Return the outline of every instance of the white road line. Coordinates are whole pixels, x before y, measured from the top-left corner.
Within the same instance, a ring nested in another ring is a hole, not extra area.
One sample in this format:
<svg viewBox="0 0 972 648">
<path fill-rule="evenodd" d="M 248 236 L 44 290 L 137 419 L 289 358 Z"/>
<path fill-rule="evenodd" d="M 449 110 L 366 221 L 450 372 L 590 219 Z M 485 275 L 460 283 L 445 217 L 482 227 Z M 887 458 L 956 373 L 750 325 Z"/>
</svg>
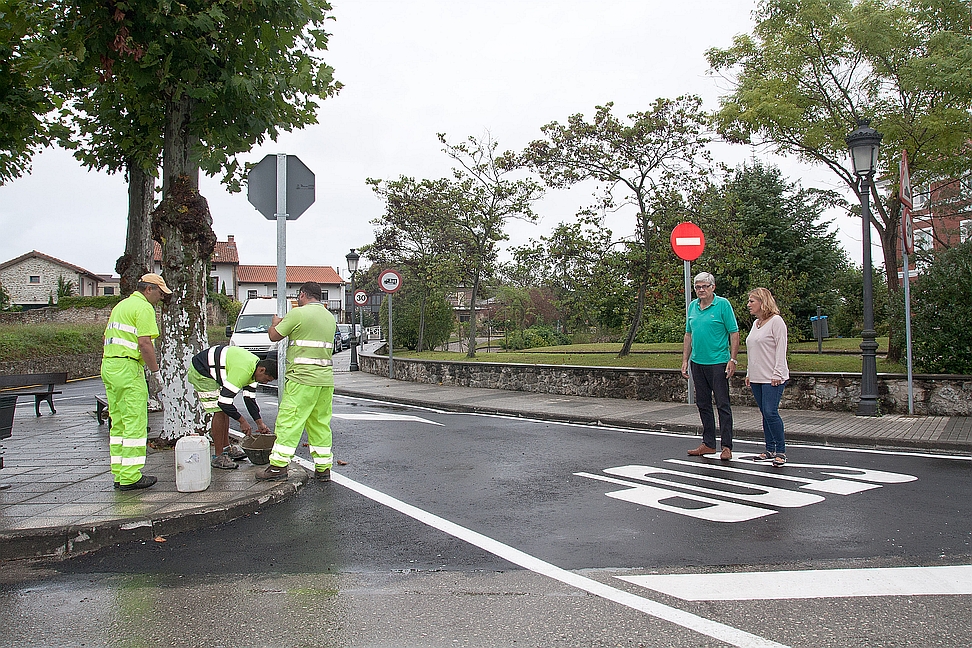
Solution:
<svg viewBox="0 0 972 648">
<path fill-rule="evenodd" d="M 367 412 L 363 413 L 342 414 L 338 413 L 332 414 L 332 418 L 348 420 L 379 421 L 416 422 L 420 422 L 439 426 L 443 426 L 443 424 L 416 416 L 412 415 L 391 414 L 379 412 Z"/>
<path fill-rule="evenodd" d="M 560 568 L 488 537 L 392 497 L 337 473 L 332 470 L 332 481 L 403 514 L 491 553 L 521 567 L 608 600 L 618 603 L 739 648 L 787 648 L 786 646 L 730 626 L 713 621 L 627 592 Z M 308 470 L 314 469 L 310 461 L 298 457 L 294 460 Z"/>
<path fill-rule="evenodd" d="M 889 596 L 942 595 L 972 595 L 972 565 L 949 566 L 818 570 L 767 572 L 618 576 L 622 580 L 688 601 L 724 601 L 831 598 Z"/>
</svg>

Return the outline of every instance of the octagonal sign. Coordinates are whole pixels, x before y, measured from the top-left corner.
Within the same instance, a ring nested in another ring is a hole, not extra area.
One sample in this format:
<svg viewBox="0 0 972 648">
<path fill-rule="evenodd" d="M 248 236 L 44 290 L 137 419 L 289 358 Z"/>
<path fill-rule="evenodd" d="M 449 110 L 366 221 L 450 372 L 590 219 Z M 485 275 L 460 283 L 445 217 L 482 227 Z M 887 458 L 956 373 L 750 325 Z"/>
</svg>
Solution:
<svg viewBox="0 0 972 648">
<path fill-rule="evenodd" d="M 269 220 L 276 220 L 277 206 L 277 155 L 267 155 L 255 166 L 247 174 L 247 193 L 248 201 Z M 286 179 L 287 220 L 296 220 L 315 200 L 315 174 L 296 156 L 287 154 Z"/>
</svg>

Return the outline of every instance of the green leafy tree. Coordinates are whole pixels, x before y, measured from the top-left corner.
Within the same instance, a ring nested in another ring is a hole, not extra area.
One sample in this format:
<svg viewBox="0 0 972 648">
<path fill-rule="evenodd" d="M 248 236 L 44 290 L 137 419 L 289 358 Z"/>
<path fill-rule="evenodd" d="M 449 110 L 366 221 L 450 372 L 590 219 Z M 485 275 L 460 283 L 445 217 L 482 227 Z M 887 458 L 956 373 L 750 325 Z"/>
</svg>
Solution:
<svg viewBox="0 0 972 648">
<path fill-rule="evenodd" d="M 52 119 L 56 118 L 55 110 L 61 105 L 62 99 L 51 87 L 50 76 L 54 57 L 46 37 L 51 33 L 56 15 L 51 3 L 28 0 L 0 0 L 0 186 L 28 171 L 31 158 L 35 152 L 49 143 Z"/>
<path fill-rule="evenodd" d="M 479 139 L 471 136 L 458 144 L 450 144 L 441 132 L 438 137 L 445 153 L 458 164 L 453 170 L 454 195 L 457 202 L 455 209 L 456 219 L 454 225 L 460 233 L 461 254 L 465 279 L 470 290 L 470 318 L 468 334 L 468 357 L 474 357 L 476 350 L 477 324 L 475 312 L 482 287 L 496 273 L 499 242 L 508 239 L 504 229 L 506 222 L 512 218 L 534 222 L 536 218 L 531 205 L 542 196 L 542 188 L 529 178 L 515 178 L 514 157 L 512 153 L 497 154 L 498 145 L 488 133 Z"/>
<path fill-rule="evenodd" d="M 767 144 L 782 154 L 795 154 L 805 161 L 826 166 L 860 197 L 860 186 L 850 164 L 845 138 L 862 117 L 872 118 L 873 126 L 884 134 L 877 177 L 891 180 L 883 190 L 872 182 L 871 189 L 875 204 L 871 221 L 881 240 L 889 292 L 898 289 L 897 262 L 900 216 L 896 168 L 903 148 L 908 150 L 912 182 L 916 187 L 938 178 L 961 177 L 969 171 L 968 143 L 972 137 L 972 86 L 968 79 L 968 62 L 972 53 L 972 31 L 967 0 L 861 0 L 765 0 L 757 6 L 753 35 L 738 35 L 730 48 L 710 50 L 707 54 L 710 67 L 733 84 L 715 115 L 717 130 L 729 141 L 751 144 Z"/>
<path fill-rule="evenodd" d="M 215 241 L 208 205 L 198 190 L 199 170 L 214 175 L 220 172 L 231 190 L 238 190 L 243 171 L 236 156 L 279 132 L 316 123 L 317 100 L 333 95 L 340 87 L 332 79 L 332 69 L 319 58 L 329 39 L 322 27 L 330 6 L 321 0 L 197 0 L 181 3 L 157 0 L 138 3 L 92 0 L 74 0 L 65 3 L 64 33 L 73 37 L 73 55 L 78 61 L 77 78 L 83 82 L 96 67 L 104 84 L 114 84 L 91 102 L 91 124 L 105 129 L 105 136 L 92 137 L 93 144 L 107 142 L 99 154 L 132 154 L 138 148 L 124 145 L 129 123 L 148 124 L 152 132 L 161 133 L 162 183 L 163 200 L 152 214 L 152 237 L 161 244 L 163 272 L 176 295 L 164 304 L 159 352 L 165 388 L 162 393 L 165 416 L 163 437 L 170 439 L 203 426 L 202 414 L 187 396 L 191 388 L 182 371 L 192 354 L 207 344 L 205 315 L 206 269 Z M 107 97 L 117 98 L 121 125 L 106 114 Z"/>
<path fill-rule="evenodd" d="M 418 351 L 419 335 L 419 323 L 421 318 L 424 328 L 423 332 L 425 349 L 431 349 L 447 343 L 454 328 L 454 311 L 441 294 L 430 297 L 423 294 L 421 290 L 410 290 L 404 288 L 393 296 L 393 345 L 395 349 L 405 348 Z M 379 309 L 379 320 L 386 325 L 388 320 L 388 300 L 385 299 Z"/>
<path fill-rule="evenodd" d="M 74 281 L 65 279 L 63 276 L 59 276 L 57 284 L 57 300 L 59 303 L 62 298 L 73 296 L 75 294 Z"/>
<path fill-rule="evenodd" d="M 967 241 L 959 245 L 935 253 L 933 261 L 924 272 L 917 277 L 911 288 L 913 361 L 916 368 L 924 373 L 972 374 L 972 309 L 972 303 L 969 299 L 972 289 L 972 241 Z M 903 312 L 903 301 L 895 306 Z M 901 336 L 900 343 L 904 342 L 902 333 L 895 333 Z"/>
<path fill-rule="evenodd" d="M 636 287 L 637 293 L 627 336 L 622 346 L 621 357 L 628 354 L 641 323 L 647 298 L 653 282 L 652 268 L 662 242 L 664 226 L 659 216 L 670 216 L 671 212 L 658 203 L 657 195 L 671 193 L 675 187 L 693 186 L 706 173 L 708 156 L 706 152 L 706 117 L 701 108 L 701 99 L 693 95 L 673 99 L 658 99 L 649 111 L 630 114 L 626 123 L 612 114 L 612 103 L 597 107 L 592 122 L 586 122 L 582 113 L 569 116 L 566 126 L 554 121 L 540 128 L 545 138 L 530 143 L 520 157 L 520 163 L 537 171 L 549 187 L 564 188 L 590 179 L 603 184 L 604 188 L 595 209 L 613 211 L 630 205 L 636 209 L 635 237 L 628 247 L 629 275 Z"/>
<path fill-rule="evenodd" d="M 427 346 L 425 336 L 426 317 L 435 302 L 444 299 L 446 292 L 455 288 L 460 276 L 460 256 L 459 241 L 462 234 L 455 229 L 457 200 L 450 180 L 417 180 L 402 176 L 397 180 L 385 182 L 368 178 L 368 183 L 385 204 L 385 213 L 371 222 L 376 228 L 375 241 L 361 249 L 373 262 L 385 268 L 395 268 L 404 273 L 403 282 L 409 293 L 419 295 L 415 349 L 422 352 Z"/>
<path fill-rule="evenodd" d="M 785 180 L 778 169 L 756 163 L 743 165 L 727 175 L 721 185 L 714 185 L 699 198 L 701 211 L 718 211 L 749 242 L 742 251 L 747 263 L 736 266 L 736 271 L 720 282 L 732 287 L 738 306 L 743 307 L 749 290 L 760 285 L 770 288 L 792 316 L 789 321 L 791 332 L 802 332 L 803 337 L 811 337 L 810 320 L 819 304 L 829 314 L 836 308 L 837 292 L 832 279 L 850 265 L 831 228 L 831 222 L 822 220 L 820 214 L 844 202 L 835 192 L 802 188 Z M 722 227 L 715 226 L 705 230 L 713 232 L 716 247 L 723 236 Z M 748 320 L 748 310 L 739 307 L 736 312 Z M 783 301 L 783 294 L 789 295 L 790 299 Z"/>
</svg>

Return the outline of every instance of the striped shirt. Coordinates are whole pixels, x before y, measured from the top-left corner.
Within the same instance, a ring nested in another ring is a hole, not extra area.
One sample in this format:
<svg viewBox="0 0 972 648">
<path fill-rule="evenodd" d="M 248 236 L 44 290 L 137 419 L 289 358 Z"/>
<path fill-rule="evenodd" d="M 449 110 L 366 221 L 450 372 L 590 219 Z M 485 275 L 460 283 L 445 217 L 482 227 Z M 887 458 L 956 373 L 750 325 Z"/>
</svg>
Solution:
<svg viewBox="0 0 972 648">
<path fill-rule="evenodd" d="M 200 374 L 216 381 L 220 387 L 218 402 L 220 409 L 236 421 L 242 417 L 234 404 L 234 398 L 242 390 L 246 408 L 254 420 L 261 419 L 260 410 L 256 400 L 256 383 L 252 377 L 260 358 L 245 349 L 236 346 L 218 345 L 204 350 L 193 357 L 192 365 Z"/>
</svg>

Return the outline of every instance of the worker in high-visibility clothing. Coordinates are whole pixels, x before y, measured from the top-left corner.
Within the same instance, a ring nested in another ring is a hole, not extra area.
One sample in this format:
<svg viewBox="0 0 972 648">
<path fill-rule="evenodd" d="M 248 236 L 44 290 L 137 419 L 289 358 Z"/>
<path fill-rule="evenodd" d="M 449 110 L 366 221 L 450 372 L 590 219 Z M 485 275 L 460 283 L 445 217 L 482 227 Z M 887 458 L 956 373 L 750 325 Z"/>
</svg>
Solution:
<svg viewBox="0 0 972 648">
<path fill-rule="evenodd" d="M 153 341 L 159 334 L 154 305 L 172 292 L 159 274 L 149 273 L 140 278 L 133 293 L 112 309 L 105 332 L 101 375 L 105 386 L 111 421 L 109 445 L 114 486 L 123 491 L 147 488 L 156 483 L 157 477 L 142 474 L 146 453 L 148 415 L 147 411 L 148 391 L 144 369 L 148 368 L 156 385 L 160 383 L 159 367 Z"/>
<path fill-rule="evenodd" d="M 320 285 L 315 282 L 306 282 L 299 288 L 298 305 L 282 318 L 275 315 L 268 333 L 274 343 L 288 337 L 284 394 L 279 404 L 275 427 L 277 437 L 269 458 L 270 464 L 255 475 L 258 480 L 279 480 L 288 478 L 288 468 L 305 427 L 315 468 L 314 478 L 329 482 L 332 463 L 332 436 L 330 425 L 334 384 L 331 358 L 336 324 L 334 317 L 321 301 L 322 293 Z"/>
</svg>

